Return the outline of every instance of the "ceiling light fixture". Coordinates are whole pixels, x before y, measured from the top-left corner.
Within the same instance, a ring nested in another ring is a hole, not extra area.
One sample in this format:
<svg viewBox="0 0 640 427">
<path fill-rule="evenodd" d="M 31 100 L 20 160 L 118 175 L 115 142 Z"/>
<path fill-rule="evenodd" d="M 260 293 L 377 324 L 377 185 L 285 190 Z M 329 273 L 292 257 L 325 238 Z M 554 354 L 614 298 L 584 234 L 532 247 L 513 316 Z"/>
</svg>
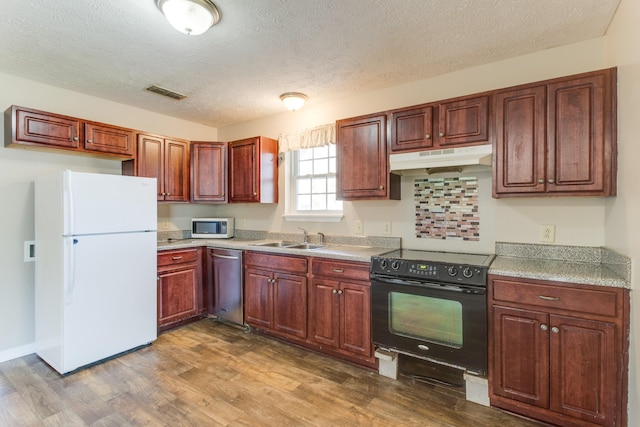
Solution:
<svg viewBox="0 0 640 427">
<path fill-rule="evenodd" d="M 292 111 L 296 111 L 300 109 L 308 98 L 305 94 L 297 92 L 288 92 L 281 95 L 280 94 L 280 98 L 286 107 L 287 108 Z"/>
<path fill-rule="evenodd" d="M 214 4 L 209 0 L 156 0 L 156 5 L 162 12 L 171 25 L 179 31 L 188 35 L 198 35 L 205 32 L 220 20 L 220 13 Z"/>
</svg>

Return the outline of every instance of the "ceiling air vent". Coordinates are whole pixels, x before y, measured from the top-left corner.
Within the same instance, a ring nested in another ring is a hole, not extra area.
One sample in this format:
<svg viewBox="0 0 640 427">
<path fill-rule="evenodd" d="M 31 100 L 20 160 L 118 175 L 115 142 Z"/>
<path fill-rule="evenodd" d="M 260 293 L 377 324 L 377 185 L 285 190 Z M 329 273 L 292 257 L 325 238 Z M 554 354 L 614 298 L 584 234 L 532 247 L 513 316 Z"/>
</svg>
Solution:
<svg viewBox="0 0 640 427">
<path fill-rule="evenodd" d="M 153 85 L 148 87 L 145 90 L 164 96 L 177 100 L 181 100 L 187 98 L 187 96 L 168 89 L 159 86 Z"/>
</svg>

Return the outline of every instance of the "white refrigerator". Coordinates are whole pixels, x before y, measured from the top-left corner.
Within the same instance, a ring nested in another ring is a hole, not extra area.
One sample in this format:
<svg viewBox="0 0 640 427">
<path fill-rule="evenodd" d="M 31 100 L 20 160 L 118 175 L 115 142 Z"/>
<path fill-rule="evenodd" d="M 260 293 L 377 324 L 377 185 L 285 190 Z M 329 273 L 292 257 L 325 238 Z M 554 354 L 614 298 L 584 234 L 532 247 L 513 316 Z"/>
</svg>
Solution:
<svg viewBox="0 0 640 427">
<path fill-rule="evenodd" d="M 35 181 L 35 323 L 36 353 L 59 373 L 66 374 L 84 366 L 152 342 L 157 338 L 157 286 L 156 282 L 157 222 L 156 179 L 115 175 L 62 171 L 51 175 L 37 177 Z"/>
</svg>

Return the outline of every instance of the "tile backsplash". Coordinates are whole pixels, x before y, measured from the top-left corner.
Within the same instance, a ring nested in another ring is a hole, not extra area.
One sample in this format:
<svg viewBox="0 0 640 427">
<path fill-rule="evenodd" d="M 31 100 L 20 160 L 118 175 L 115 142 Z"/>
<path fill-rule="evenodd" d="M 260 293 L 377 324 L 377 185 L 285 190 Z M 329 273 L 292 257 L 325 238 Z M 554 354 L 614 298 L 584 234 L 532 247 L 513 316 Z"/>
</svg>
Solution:
<svg viewBox="0 0 640 427">
<path fill-rule="evenodd" d="M 415 201 L 415 232 L 417 238 L 462 240 L 467 241 L 479 241 L 480 235 L 480 224 L 478 202 L 478 179 L 474 177 L 452 177 L 450 178 L 432 178 L 416 179 L 414 187 Z"/>
</svg>

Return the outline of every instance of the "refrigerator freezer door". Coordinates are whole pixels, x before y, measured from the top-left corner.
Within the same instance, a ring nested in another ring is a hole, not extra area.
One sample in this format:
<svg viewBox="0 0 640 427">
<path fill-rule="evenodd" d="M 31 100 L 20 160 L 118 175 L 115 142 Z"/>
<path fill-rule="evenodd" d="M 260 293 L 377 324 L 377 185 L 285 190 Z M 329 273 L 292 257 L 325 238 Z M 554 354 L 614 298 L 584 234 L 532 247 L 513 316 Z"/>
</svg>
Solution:
<svg viewBox="0 0 640 427">
<path fill-rule="evenodd" d="M 61 369 L 49 363 L 63 374 L 83 366 L 154 341 L 157 336 L 156 232 L 142 232 L 140 233 L 96 235 L 65 238 L 73 247 L 70 261 L 65 264 L 74 270 L 67 272 L 66 277 L 74 283 L 65 284 L 63 308 L 62 357 Z"/>
<path fill-rule="evenodd" d="M 64 228 L 62 234 L 67 236 L 78 235 L 128 232 L 150 230 L 157 230 L 157 200 L 156 191 L 157 183 L 155 178 L 149 178 L 64 171 L 62 175 L 63 207 Z"/>
</svg>

